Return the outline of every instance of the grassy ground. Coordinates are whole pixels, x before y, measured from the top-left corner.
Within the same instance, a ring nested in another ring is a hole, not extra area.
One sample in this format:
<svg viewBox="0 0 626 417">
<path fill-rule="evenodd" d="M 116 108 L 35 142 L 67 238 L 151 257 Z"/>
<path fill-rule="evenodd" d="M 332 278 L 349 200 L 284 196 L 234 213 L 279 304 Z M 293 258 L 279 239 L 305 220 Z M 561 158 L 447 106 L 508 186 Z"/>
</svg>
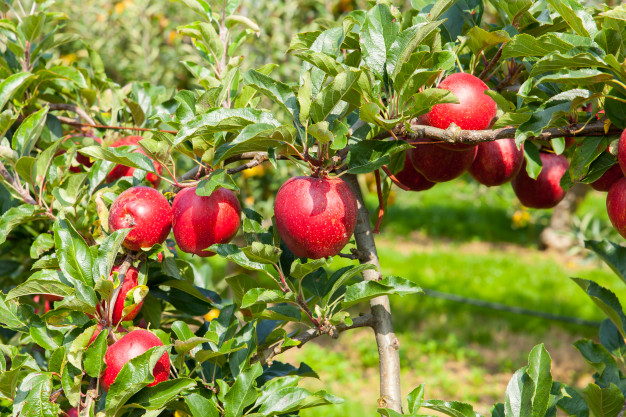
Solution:
<svg viewBox="0 0 626 417">
<path fill-rule="evenodd" d="M 525 210 L 516 203 L 509 186 L 491 190 L 469 182 L 457 181 L 439 185 L 425 193 L 398 193 L 395 204 L 390 207 L 386 223 L 377 243 L 384 275 L 399 275 L 420 284 L 423 288 L 550 313 L 599 321 L 604 316 L 568 277 L 574 276 L 595 279 L 624 296 L 626 292 L 616 277 L 593 258 L 538 252 L 535 248 L 539 233 L 548 220 L 549 212 Z M 597 329 L 493 310 L 424 296 L 391 299 L 395 326 L 401 345 L 403 391 L 404 395 L 420 383 L 426 383 L 426 397 L 471 402 L 481 413 L 489 413 L 492 403 L 503 401 L 507 383 L 513 372 L 527 363 L 527 356 L 532 346 L 543 342 L 552 356 L 554 379 L 583 387 L 590 381 L 591 370 L 571 345 L 580 337 L 595 337 Z M 320 380 L 309 379 L 304 384 L 312 389 L 325 389 L 347 400 L 342 405 L 308 410 L 300 414 L 307 417 L 374 415 L 378 393 L 377 349 L 373 336 L 368 329 L 342 335 L 338 342 L 323 340 L 290 352 L 285 359 L 293 363 L 306 362 L 319 372 Z M 592 193 L 578 212 L 596 222 L 597 230 L 583 230 L 581 234 L 608 230 L 603 194 Z M 370 207 L 375 206 L 375 199 L 369 198 Z"/>
</svg>

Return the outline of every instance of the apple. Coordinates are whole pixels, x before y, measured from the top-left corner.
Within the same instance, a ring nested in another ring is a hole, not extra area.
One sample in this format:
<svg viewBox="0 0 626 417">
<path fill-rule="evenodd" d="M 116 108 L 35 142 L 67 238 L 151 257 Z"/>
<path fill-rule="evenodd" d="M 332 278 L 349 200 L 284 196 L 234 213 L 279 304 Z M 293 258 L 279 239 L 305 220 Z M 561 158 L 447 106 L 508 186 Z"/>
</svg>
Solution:
<svg viewBox="0 0 626 417">
<path fill-rule="evenodd" d="M 211 256 L 215 253 L 205 250 L 215 243 L 227 243 L 235 236 L 240 226 L 241 206 L 234 192 L 225 188 L 220 188 L 212 192 L 211 196 L 197 196 L 196 187 L 184 189 L 177 193 L 172 205 L 172 211 L 173 215 L 172 226 L 175 240 L 178 246 L 183 252 L 192 253 L 202 257 Z"/>
<path fill-rule="evenodd" d="M 626 237 L 626 178 L 621 178 L 614 183 L 609 190 L 607 196 L 606 204 L 608 216 L 614 227 L 621 236 Z"/>
<path fill-rule="evenodd" d="M 404 168 L 402 170 L 395 174 L 395 178 L 403 185 L 410 189 L 412 191 L 422 191 L 427 190 L 433 187 L 436 183 L 432 182 L 428 180 L 420 173 L 416 170 L 411 161 L 407 151 L 405 158 Z"/>
<path fill-rule="evenodd" d="M 494 100 L 483 92 L 489 87 L 477 77 L 466 73 L 456 73 L 447 77 L 439 84 L 438 88 L 449 90 L 458 98 L 459 104 L 451 103 L 437 104 L 422 118 L 428 125 L 442 129 L 447 129 L 452 122 L 464 130 L 480 130 L 487 129 L 496 115 L 497 106 Z M 444 144 L 440 146 L 450 149 L 463 150 L 471 149 L 477 145 L 471 144 Z"/>
<path fill-rule="evenodd" d="M 75 158 L 78 163 L 86 167 L 86 168 L 90 168 L 93 164 L 88 156 L 86 156 L 82 154 L 78 151 Z M 80 166 L 71 166 L 70 165 L 69 170 L 74 173 L 79 173 L 82 171 Z M 92 136 L 90 135 L 96 142 L 101 144 L 102 143 L 102 139 L 98 137 Z M 75 142 L 75 144 L 79 144 L 79 142 Z"/>
<path fill-rule="evenodd" d="M 514 191 L 521 203 L 527 207 L 534 208 L 551 208 L 555 206 L 564 198 L 565 192 L 560 185 L 560 180 L 569 167 L 569 161 L 562 155 L 541 152 L 540 156 L 542 163 L 542 168 L 540 173 L 536 180 L 529 177 L 525 169 L 521 169 L 519 173 L 511 182 Z"/>
<path fill-rule="evenodd" d="M 139 270 L 131 265 L 126 273 L 123 283 L 116 300 L 112 300 L 113 304 L 112 325 L 118 325 L 120 322 L 133 320 L 139 313 L 143 304 L 143 300 L 130 312 L 126 316 L 122 317 L 124 308 L 124 302 L 128 293 L 134 288 L 138 286 L 138 276 Z M 101 317 L 105 314 L 104 301 L 97 306 L 100 317 Z M 112 281 L 114 272 L 119 272 L 121 265 L 113 266 L 109 280 Z"/>
<path fill-rule="evenodd" d="M 348 242 L 355 228 L 357 216 L 357 203 L 356 198 L 349 185 L 339 178 L 319 178 L 300 176 L 289 179 L 278 190 L 274 205 L 274 211 L 277 231 L 287 247 L 298 257 L 303 257 L 315 259 L 337 255 Z"/>
<path fill-rule="evenodd" d="M 109 229 L 113 231 L 124 228 L 132 228 L 123 243 L 125 247 L 131 250 L 138 251 L 142 248 L 149 248 L 156 244 L 161 243 L 166 239 L 171 229 L 172 217 L 172 209 L 166 198 L 158 191 L 152 188 L 143 186 L 134 186 L 121 193 L 112 205 L 109 214 Z"/>
<path fill-rule="evenodd" d="M 626 174 L 626 128 L 621 134 L 618 142 L 617 149 L 617 159 L 620 166 L 625 176 Z"/>
<path fill-rule="evenodd" d="M 107 349 L 104 360 L 106 367 L 100 380 L 102 388 L 107 392 L 124 365 L 132 359 L 144 353 L 152 347 L 163 346 L 163 344 L 159 338 L 148 330 L 141 329 L 137 329 L 128 333 L 121 338 Z M 153 386 L 168 379 L 170 372 L 170 361 L 168 353 L 166 351 L 157 362 L 153 370 L 154 381 L 147 386 Z"/>
<path fill-rule="evenodd" d="M 463 174 L 472 164 L 476 155 L 477 147 L 466 150 L 451 150 L 440 146 L 429 138 L 423 138 L 422 143 L 413 145 L 416 146 L 407 152 L 410 160 L 416 170 L 424 176 L 428 180 L 432 182 L 445 182 L 456 178 Z"/>
<path fill-rule="evenodd" d="M 509 181 L 517 175 L 524 161 L 524 153 L 522 149 L 518 149 L 514 139 L 501 139 L 496 141 L 480 143 L 477 147 L 477 152 L 474 161 L 469 169 L 470 175 L 477 181 L 482 184 L 489 186 L 494 186 L 501 185 Z"/>
<path fill-rule="evenodd" d="M 78 411 L 79 410 L 75 407 L 74 407 L 70 409 L 69 409 L 65 415 L 67 417 L 77 417 L 79 416 Z"/>
<path fill-rule="evenodd" d="M 132 177 L 134 172 L 135 168 L 129 167 L 119 164 L 117 164 L 106 177 L 106 181 L 110 183 L 122 177 Z M 128 136 L 120 139 L 113 143 L 110 147 L 116 147 L 133 145 L 137 145 L 138 143 L 144 137 L 138 136 Z M 160 179 L 155 173 L 148 173 L 146 176 L 146 180 L 152 184 L 152 186 L 156 188 L 160 183 Z M 161 164 L 153 160 L 155 170 L 159 175 L 162 174 L 163 168 Z M 145 155 L 145 152 L 140 148 L 139 148 L 133 152 L 140 152 Z"/>
<path fill-rule="evenodd" d="M 622 170 L 619 164 L 615 164 L 610 168 L 598 179 L 590 184 L 591 187 L 598 191 L 607 192 L 616 181 L 624 177 Z"/>
</svg>

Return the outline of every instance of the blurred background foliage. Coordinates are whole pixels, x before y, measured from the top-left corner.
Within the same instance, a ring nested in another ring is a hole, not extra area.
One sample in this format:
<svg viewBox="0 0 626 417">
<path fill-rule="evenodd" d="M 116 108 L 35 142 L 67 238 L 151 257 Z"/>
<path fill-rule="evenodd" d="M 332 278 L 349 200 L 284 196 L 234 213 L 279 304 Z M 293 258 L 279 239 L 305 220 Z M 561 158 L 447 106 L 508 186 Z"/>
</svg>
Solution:
<svg viewBox="0 0 626 417">
<path fill-rule="evenodd" d="M 573 283 L 564 291 L 557 290 L 569 276 L 592 277 L 615 289 L 617 278 L 595 260 L 588 258 L 589 253 L 547 254 L 534 251 L 541 229 L 548 224 L 550 212 L 526 209 L 517 202 L 509 185 L 494 189 L 481 186 L 468 177 L 440 185 L 422 194 L 394 190 L 387 216 L 377 242 L 385 275 L 400 275 L 426 288 L 509 305 L 597 321 L 604 316 Z M 592 337 L 597 331 L 587 326 L 569 325 L 426 297 L 392 299 L 395 323 L 401 342 L 404 392 L 421 382 L 427 382 L 428 396 L 474 402 L 483 414 L 501 396 L 512 371 L 525 364 L 527 351 L 539 340 L 544 340 L 552 354 L 555 377 L 573 385 L 584 386 L 590 370 L 570 344 L 581 335 Z M 193 14 L 176 1 L 124 0 L 57 0 L 54 9 L 68 15 L 63 31 L 77 34 L 79 40 L 61 47 L 59 58 L 65 63 L 86 66 L 88 45 L 101 55 L 107 76 L 120 85 L 142 81 L 177 89 L 194 89 L 193 78 L 181 61 L 201 62 L 189 38 L 181 36 L 176 28 L 195 20 Z M 240 14 L 249 16 L 259 24 L 258 38 L 249 39 L 244 50 L 244 70 L 278 62 L 274 76 L 288 83 L 298 79 L 299 60 L 285 53 L 294 34 L 330 26 L 339 16 L 365 6 L 366 0 L 242 0 Z M 314 345 L 290 353 L 289 360 L 314 363 L 322 381 L 310 380 L 311 389 L 331 385 L 331 391 L 347 399 L 343 406 L 302 412 L 303 417 L 363 415 L 374 407 L 377 396 L 376 346 L 365 330 L 339 339 L 339 343 Z M 271 213 L 275 192 L 290 172 L 281 164 L 276 170 L 268 164 L 241 174 L 241 204 L 265 214 Z M 615 238 L 604 208 L 604 195 L 592 191 L 580 208 L 572 234 L 579 240 Z M 190 259 L 205 282 L 199 284 L 227 292 L 223 278 L 229 271 L 226 262 L 217 258 Z M 0 262 L 0 277 L 19 276 L 29 264 Z M 493 23 L 497 17 L 493 0 L 485 5 L 483 19 Z M 619 4 L 619 0 L 595 1 L 584 2 L 599 7 Z M 372 212 L 378 203 L 371 191 L 366 200 Z M 28 253 L 29 248 L 5 245 L 6 250 Z M 364 188 L 373 185 L 372 177 L 362 179 Z M 406 0 L 418 7 L 422 0 Z M 474 0 L 462 0 L 470 9 Z"/>
</svg>

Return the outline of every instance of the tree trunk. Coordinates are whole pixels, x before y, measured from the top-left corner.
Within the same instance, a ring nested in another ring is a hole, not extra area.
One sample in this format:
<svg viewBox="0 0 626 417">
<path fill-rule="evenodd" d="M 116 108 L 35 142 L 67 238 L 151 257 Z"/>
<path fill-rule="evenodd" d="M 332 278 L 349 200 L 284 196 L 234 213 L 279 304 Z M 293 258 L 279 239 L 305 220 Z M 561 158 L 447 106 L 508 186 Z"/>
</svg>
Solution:
<svg viewBox="0 0 626 417">
<path fill-rule="evenodd" d="M 370 300 L 371 311 L 374 319 L 373 327 L 377 343 L 379 355 L 380 385 L 380 397 L 378 401 L 378 408 L 389 408 L 402 414 L 401 380 L 400 375 L 399 342 L 394 332 L 388 296 L 381 296 Z M 357 197 L 358 209 L 357 222 L 354 235 L 361 263 L 375 265 L 376 269 L 367 270 L 363 272 L 364 279 L 372 281 L 381 279 L 380 266 L 369 218 L 369 213 L 365 205 L 359 184 L 355 175 L 347 174 L 343 177 L 351 187 Z"/>
<path fill-rule="evenodd" d="M 561 202 L 553 208 L 550 225 L 543 230 L 540 236 L 540 248 L 560 251 L 564 251 L 574 246 L 577 242 L 572 233 L 573 217 L 579 206 L 590 189 L 587 184 L 577 183 L 570 188 Z"/>
</svg>

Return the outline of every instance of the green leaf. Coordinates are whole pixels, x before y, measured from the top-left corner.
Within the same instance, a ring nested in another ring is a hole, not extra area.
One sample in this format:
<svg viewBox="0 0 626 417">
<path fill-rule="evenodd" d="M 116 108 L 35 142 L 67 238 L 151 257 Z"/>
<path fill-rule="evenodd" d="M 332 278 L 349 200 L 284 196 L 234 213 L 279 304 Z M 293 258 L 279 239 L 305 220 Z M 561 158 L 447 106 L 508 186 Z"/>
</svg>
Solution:
<svg viewBox="0 0 626 417">
<path fill-rule="evenodd" d="M 121 229 L 114 231 L 111 235 L 107 236 L 103 242 L 98 247 L 97 257 L 94 263 L 94 271 L 93 273 L 94 279 L 103 279 L 108 280 L 115 261 L 124 240 L 131 229 L 127 228 L 128 229 Z"/>
<path fill-rule="evenodd" d="M 592 251 L 602 259 L 615 273 L 625 284 L 626 282 L 626 248 L 616 243 L 606 240 L 601 241 L 587 240 L 584 242 L 585 248 Z"/>
<path fill-rule="evenodd" d="M 229 189 L 238 192 L 239 188 L 231 176 L 227 173 L 225 169 L 220 168 L 213 171 L 206 180 L 202 180 L 198 185 L 196 189 L 196 195 L 201 196 L 209 196 L 217 189 L 221 187 Z"/>
<path fill-rule="evenodd" d="M 46 21 L 46 15 L 41 12 L 29 14 L 22 19 L 18 25 L 18 30 L 24 37 L 26 42 L 32 42 L 41 35 L 44 25 Z"/>
<path fill-rule="evenodd" d="M 491 32 L 485 30 L 477 26 L 473 26 L 466 34 L 468 38 L 467 42 L 467 46 L 471 49 L 474 54 L 478 55 L 483 50 L 491 46 L 497 45 L 506 42 L 510 40 L 509 34 L 504 30 L 499 30 Z"/>
<path fill-rule="evenodd" d="M 620 129 L 626 129 L 626 103 L 622 101 L 611 98 L 609 97 L 615 97 L 619 99 L 626 100 L 626 92 L 623 90 L 615 87 L 610 90 L 608 95 L 611 96 L 606 98 L 605 103 L 604 109 L 609 120 Z"/>
<path fill-rule="evenodd" d="M 299 118 L 300 123 L 304 125 L 308 125 L 308 121 L 312 102 L 312 94 L 311 73 L 309 71 L 302 73 L 301 80 L 301 85 L 299 89 L 297 97 L 300 109 Z"/>
<path fill-rule="evenodd" d="M 123 149 L 108 147 L 110 148 L 105 148 L 95 145 L 81 148 L 80 153 L 93 158 L 108 161 L 133 168 L 137 168 L 151 173 L 155 173 L 154 163 L 145 155 L 139 152 L 129 152 Z"/>
<path fill-rule="evenodd" d="M 606 68 L 610 68 L 604 61 L 597 57 L 588 53 L 580 53 L 573 55 L 572 53 L 564 54 L 556 52 L 548 55 L 542 58 L 534 64 L 530 72 L 530 76 L 533 77 L 546 72 L 555 71 L 559 71 L 566 68 L 587 68 L 591 67 Z"/>
<path fill-rule="evenodd" d="M 60 267 L 64 274 L 79 280 L 92 288 L 95 282 L 93 278 L 93 256 L 88 246 L 80 234 L 77 232 L 72 224 L 65 220 L 59 219 L 53 225 L 55 245 Z"/>
<path fill-rule="evenodd" d="M 21 305 L 16 300 L 6 300 L 6 296 L 0 292 L 0 324 L 4 327 L 8 328 L 12 330 L 27 333 L 29 332 L 30 323 L 34 313 L 32 307 Z"/>
<path fill-rule="evenodd" d="M 412 146 L 403 141 L 391 141 L 369 140 L 364 140 L 349 146 L 349 152 L 346 161 L 349 168 L 348 172 L 354 174 L 362 174 L 370 172 L 390 163 L 392 155 L 410 149 Z"/>
<path fill-rule="evenodd" d="M 315 123 L 325 120 L 336 106 L 346 95 L 360 76 L 360 71 L 348 71 L 338 74 L 330 84 L 324 87 L 316 97 L 311 107 L 311 117 Z"/>
<path fill-rule="evenodd" d="M 428 400 L 421 403 L 421 407 L 427 408 L 447 415 L 453 417 L 478 417 L 481 415 L 474 411 L 472 406 L 469 404 L 456 401 Z"/>
<path fill-rule="evenodd" d="M 548 408 L 552 383 L 552 376 L 550 371 L 551 365 L 551 358 L 549 354 L 542 343 L 534 347 L 529 356 L 528 366 L 526 372 L 534 384 L 532 417 L 544 417 Z"/>
<path fill-rule="evenodd" d="M 43 211 L 35 206 L 28 204 L 24 204 L 19 206 L 10 208 L 0 218 L 0 244 L 4 243 L 12 230 L 17 226 L 21 224 L 31 222 L 39 218 L 43 219 L 39 214 Z"/>
<path fill-rule="evenodd" d="M 421 288 L 410 281 L 400 277 L 390 276 L 380 281 L 365 281 L 354 284 L 347 287 L 344 300 L 342 303 L 342 308 L 347 308 L 358 303 L 383 295 L 398 295 L 403 296 L 409 294 L 417 294 L 423 292 Z"/>
<path fill-rule="evenodd" d="M 388 5 L 384 4 L 378 4 L 367 12 L 366 18 L 360 33 L 360 44 L 363 55 L 363 62 L 382 80 L 385 72 L 385 66 L 387 59 L 387 54 L 396 38 L 398 32 L 399 26 L 393 19 Z"/>
<path fill-rule="evenodd" d="M 274 265 L 279 262 L 282 251 L 279 247 L 261 243 L 262 242 L 253 242 L 248 246 L 241 249 L 241 250 L 251 261 L 256 262 L 263 264 L 270 264 Z"/>
<path fill-rule="evenodd" d="M 54 247 L 54 241 L 53 236 L 47 233 L 42 233 L 37 237 L 31 246 L 30 251 L 30 255 L 32 259 L 37 259 L 44 253 Z M 0 222 L 1 224 L 1 217 Z"/>
<path fill-rule="evenodd" d="M 374 124 L 384 129 L 389 131 L 393 129 L 398 123 L 401 119 L 399 118 L 388 120 L 381 117 L 381 109 L 377 103 L 373 102 L 369 102 L 362 105 L 359 111 L 359 115 L 361 120 L 365 122 Z"/>
<path fill-rule="evenodd" d="M 311 125 L 308 129 L 308 133 L 312 136 L 320 142 L 318 143 L 324 144 L 329 142 L 333 140 L 333 135 L 329 128 L 329 121 L 323 121 Z"/>
<path fill-rule="evenodd" d="M 193 392 L 184 396 L 184 399 L 191 412 L 193 417 L 220 417 L 221 415 L 215 403 L 215 396 L 208 389 L 205 395 Z"/>
<path fill-rule="evenodd" d="M 34 77 L 32 73 L 26 72 L 20 72 L 11 75 L 5 79 L 0 83 L 0 110 L 2 110 L 8 101 L 12 98 L 13 94 L 17 92 L 20 88 L 25 87 L 32 81 Z"/>
<path fill-rule="evenodd" d="M 106 411 L 108 415 L 116 415 L 117 411 L 125 404 L 127 400 L 144 387 L 154 381 L 154 377 L 152 372 L 157 362 L 168 349 L 168 346 L 157 346 L 149 349 L 144 353 L 132 359 L 123 366 L 109 390 L 106 397 Z"/>
<path fill-rule="evenodd" d="M 407 395 L 407 402 L 409 413 L 413 414 L 417 414 L 420 407 L 424 400 L 424 384 L 420 384 L 419 386 L 412 391 Z"/>
<path fill-rule="evenodd" d="M 610 386 L 606 388 L 601 388 L 595 384 L 589 384 L 583 391 L 583 393 L 590 410 L 594 416 L 611 417 L 616 417 L 623 408 L 625 399 L 623 394 L 619 388 L 614 384 L 610 384 Z"/>
<path fill-rule="evenodd" d="M 263 374 L 262 366 L 258 362 L 239 374 L 233 385 L 224 397 L 224 403 L 225 417 L 242 417 L 244 409 L 254 403 L 258 396 L 256 385 L 256 379 Z"/>
<path fill-rule="evenodd" d="M 260 123 L 255 123 L 244 127 L 235 139 L 218 147 L 215 152 L 213 163 L 216 164 L 221 162 L 231 156 L 246 152 L 261 151 L 266 151 L 268 148 L 281 146 L 285 142 L 292 143 L 296 134 L 294 126 L 277 126 L 276 124 Z"/>
<path fill-rule="evenodd" d="M 343 268 L 335 272 L 331 277 L 329 281 L 333 286 L 329 289 L 325 289 L 322 301 L 323 306 L 326 306 L 332 298 L 333 295 L 344 285 L 350 280 L 354 277 L 366 270 L 376 269 L 376 266 L 371 264 L 361 264 L 356 266 Z"/>
<path fill-rule="evenodd" d="M 85 352 L 84 361 L 84 370 L 90 377 L 96 378 L 100 376 L 105 368 L 104 357 L 106 353 L 108 345 L 107 346 L 108 330 L 104 328 L 98 335 Z"/>
<path fill-rule="evenodd" d="M 408 61 L 410 57 L 418 46 L 434 31 L 443 23 L 443 20 L 438 21 L 424 22 L 408 28 L 399 33 L 388 50 L 387 63 L 387 71 L 395 82 L 397 76 L 403 67 L 403 64 Z M 399 88 L 397 85 L 393 87 Z"/>
<path fill-rule="evenodd" d="M 428 88 L 411 96 L 404 105 L 403 113 L 412 117 L 426 113 L 431 110 L 434 105 L 445 103 L 459 103 L 458 98 L 451 92 L 445 89 L 433 88 Z"/>
<path fill-rule="evenodd" d="M 23 381 L 21 381 L 13 408 L 14 415 L 30 416 L 53 417 L 58 415 L 61 411 L 60 405 L 49 400 L 52 393 L 52 381 L 53 377 L 51 373 L 31 373 L 25 377 Z"/>
<path fill-rule="evenodd" d="M 578 278 L 571 278 L 575 283 L 579 285 L 592 300 L 608 317 L 615 325 L 623 337 L 626 335 L 626 316 L 625 316 L 621 305 L 618 299 L 614 293 L 592 281 Z"/>
<path fill-rule="evenodd" d="M 260 288 L 255 288 L 247 291 L 242 300 L 241 308 L 247 308 L 254 305 L 264 305 L 270 303 L 277 303 L 291 301 L 295 301 L 295 296 L 291 292 L 286 294 L 279 290 Z"/>
<path fill-rule="evenodd" d="M 250 85 L 281 107 L 295 118 L 298 111 L 297 99 L 292 90 L 289 86 L 268 76 L 254 70 L 248 70 L 243 77 L 243 81 L 245 85 Z"/>
<path fill-rule="evenodd" d="M 215 252 L 219 255 L 238 264 L 246 269 L 255 270 L 269 271 L 269 267 L 265 264 L 260 263 L 250 260 L 240 248 L 233 244 L 216 244 L 207 249 L 210 251 Z"/>
<path fill-rule="evenodd" d="M 63 66 L 55 66 L 48 69 L 44 69 L 40 70 L 35 73 L 39 81 L 55 80 L 59 79 L 69 81 L 76 85 L 76 87 L 82 89 L 86 89 L 88 86 L 82 72 L 77 69 L 71 67 Z"/>
<path fill-rule="evenodd" d="M 48 111 L 48 107 L 44 107 L 38 111 L 29 115 L 21 124 L 15 133 L 12 139 L 12 148 L 17 151 L 20 156 L 28 156 L 39 139 L 45 125 Z"/>
<path fill-rule="evenodd" d="M 322 52 L 317 52 L 309 50 L 303 50 L 293 54 L 297 57 L 320 69 L 330 76 L 335 77 L 344 70 L 343 66 L 332 57 L 329 55 Z M 306 72 L 305 74 L 309 74 L 309 83 L 310 81 L 310 73 Z M 301 97 L 299 93 L 297 97 Z"/>
<path fill-rule="evenodd" d="M 588 37 L 594 38 L 598 31 L 593 16 L 587 12 L 582 4 L 575 0 L 546 0 L 561 16 L 565 21 L 578 35 Z"/>
<path fill-rule="evenodd" d="M 182 127 L 179 131 L 174 140 L 173 146 L 176 146 L 186 140 L 194 136 L 208 135 L 217 132 L 231 132 L 238 131 L 251 124 L 259 123 L 266 124 L 277 127 L 281 124 L 268 112 L 247 108 L 232 109 L 222 108 L 218 108 L 198 116 Z"/>
<path fill-rule="evenodd" d="M 323 258 L 302 263 L 301 259 L 297 258 L 291 265 L 290 276 L 295 279 L 301 279 L 310 273 L 322 267 L 327 267 L 331 262 L 328 258 Z"/>
<path fill-rule="evenodd" d="M 193 389 L 197 385 L 195 380 L 184 377 L 179 378 L 162 382 L 153 387 L 146 387 L 130 398 L 125 405 L 127 407 L 140 408 L 148 410 L 160 410 L 168 404 L 176 399 L 186 391 Z"/>
<path fill-rule="evenodd" d="M 298 387 L 285 387 L 272 392 L 264 398 L 262 403 L 256 403 L 260 406 L 259 413 L 264 416 L 272 416 L 283 415 L 296 412 L 307 408 L 333 404 L 341 404 L 343 400 L 324 391 L 320 391 L 312 393 L 304 388 Z"/>
<path fill-rule="evenodd" d="M 73 288 L 59 281 L 60 271 L 55 271 L 45 270 L 37 272 L 31 276 L 28 280 L 9 291 L 6 296 L 6 300 L 10 300 L 16 298 L 27 295 L 49 294 L 64 297 L 69 295 L 74 292 Z"/>
</svg>

